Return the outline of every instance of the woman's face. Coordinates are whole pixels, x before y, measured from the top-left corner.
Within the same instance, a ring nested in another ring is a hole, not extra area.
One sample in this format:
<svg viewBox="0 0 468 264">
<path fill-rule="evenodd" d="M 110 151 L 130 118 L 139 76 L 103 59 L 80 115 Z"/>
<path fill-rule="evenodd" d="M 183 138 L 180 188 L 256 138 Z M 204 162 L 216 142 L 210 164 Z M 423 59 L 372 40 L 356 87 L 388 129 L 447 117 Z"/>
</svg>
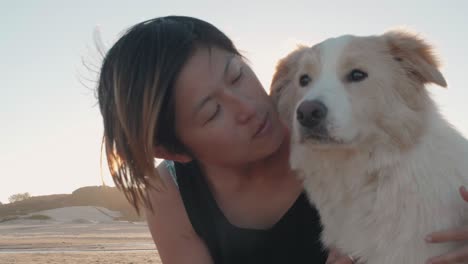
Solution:
<svg viewBox="0 0 468 264">
<path fill-rule="evenodd" d="M 240 57 L 221 49 L 215 47 L 211 48 L 198 48 L 182 69 L 175 85 L 176 132 L 178 137 L 197 159 L 203 163 L 221 166 L 235 166 L 261 160 L 272 154 L 279 148 L 285 137 L 285 130 L 279 119 L 271 100 L 251 69 Z"/>
</svg>

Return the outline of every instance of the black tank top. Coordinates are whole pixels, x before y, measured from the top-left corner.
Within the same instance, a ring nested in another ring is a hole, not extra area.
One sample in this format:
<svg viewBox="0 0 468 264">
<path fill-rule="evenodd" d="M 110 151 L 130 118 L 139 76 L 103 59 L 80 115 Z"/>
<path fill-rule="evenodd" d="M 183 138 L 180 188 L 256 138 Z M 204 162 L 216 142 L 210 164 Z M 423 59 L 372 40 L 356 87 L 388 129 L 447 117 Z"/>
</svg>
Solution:
<svg viewBox="0 0 468 264">
<path fill-rule="evenodd" d="M 246 264 L 253 263 L 258 264 L 262 263 L 275 264 L 296 263 L 321 264 L 326 262 L 327 252 L 320 242 L 321 225 L 317 210 L 309 203 L 306 196 L 303 192 L 292 206 L 274 226 L 269 229 L 249 229 L 236 227 L 230 223 L 219 208 L 196 162 L 192 162 L 184 164 L 175 163 L 176 176 L 180 193 L 189 218 L 196 233 L 204 240 L 213 259 L 215 264 L 224 264 L 239 263 Z"/>
</svg>

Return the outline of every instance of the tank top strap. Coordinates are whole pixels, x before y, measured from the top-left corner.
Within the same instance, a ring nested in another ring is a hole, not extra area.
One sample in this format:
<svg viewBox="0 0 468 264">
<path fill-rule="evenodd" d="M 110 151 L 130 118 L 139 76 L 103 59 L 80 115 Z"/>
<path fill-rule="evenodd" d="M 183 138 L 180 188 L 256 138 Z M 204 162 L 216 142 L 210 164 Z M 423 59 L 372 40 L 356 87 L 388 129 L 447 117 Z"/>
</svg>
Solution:
<svg viewBox="0 0 468 264">
<path fill-rule="evenodd" d="M 162 163 L 165 166 L 174 182 L 177 187 L 178 187 L 177 176 L 175 168 L 175 164 L 174 161 L 170 160 L 163 160 Z"/>
</svg>

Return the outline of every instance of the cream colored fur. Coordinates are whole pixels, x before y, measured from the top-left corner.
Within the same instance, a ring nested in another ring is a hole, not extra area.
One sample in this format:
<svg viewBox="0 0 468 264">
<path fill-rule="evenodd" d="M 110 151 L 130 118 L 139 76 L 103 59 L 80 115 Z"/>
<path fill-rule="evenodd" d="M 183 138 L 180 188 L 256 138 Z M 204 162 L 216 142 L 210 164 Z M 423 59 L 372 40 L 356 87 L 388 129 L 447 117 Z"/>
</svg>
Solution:
<svg viewBox="0 0 468 264">
<path fill-rule="evenodd" d="M 437 60 L 433 54 L 430 45 L 413 34 L 393 30 L 380 36 L 361 37 L 347 36 L 327 40 L 312 47 L 301 47 L 280 61 L 272 83 L 271 94 L 283 119 L 289 124 L 292 130 L 291 165 L 304 180 L 304 185 L 310 199 L 319 210 L 324 228 L 322 239 L 327 246 L 332 246 L 369 264 L 423 264 L 429 257 L 445 253 L 457 245 L 451 244 L 427 244 L 424 237 L 431 232 L 467 224 L 468 206 L 457 193 L 459 186 L 468 184 L 468 143 L 440 114 L 424 85 L 431 83 L 446 87 L 446 83 L 438 68 Z M 313 138 L 309 138 L 296 120 L 296 107 L 305 100 L 320 100 L 328 107 L 326 125 L 330 141 L 324 142 Z M 350 82 L 346 78 L 354 68 L 367 72 L 368 77 L 361 82 Z M 309 85 L 302 88 L 298 81 L 305 73 L 312 79 Z"/>
</svg>

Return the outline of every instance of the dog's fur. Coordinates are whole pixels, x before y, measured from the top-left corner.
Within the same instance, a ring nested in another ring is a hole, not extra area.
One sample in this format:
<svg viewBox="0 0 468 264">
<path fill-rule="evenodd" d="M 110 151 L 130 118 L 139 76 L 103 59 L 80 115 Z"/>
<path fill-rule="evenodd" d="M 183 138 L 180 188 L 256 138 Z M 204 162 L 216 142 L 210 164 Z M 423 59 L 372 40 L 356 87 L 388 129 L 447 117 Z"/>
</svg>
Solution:
<svg viewBox="0 0 468 264">
<path fill-rule="evenodd" d="M 312 47 L 300 47 L 279 62 L 272 83 L 271 94 L 283 119 L 289 124 L 292 130 L 291 165 L 303 179 L 305 187 L 311 201 L 319 210 L 324 228 L 322 238 L 325 245 L 334 247 L 368 264 L 423 264 L 429 257 L 445 253 L 455 247 L 454 243 L 438 244 L 427 244 L 424 239 L 430 232 L 462 226 L 467 218 L 468 206 L 457 193 L 458 187 L 468 183 L 468 143 L 440 114 L 424 86 L 430 83 L 445 87 L 446 81 L 438 69 L 438 63 L 429 44 L 415 35 L 401 31 L 391 31 L 382 35 L 365 37 L 344 36 L 327 40 Z M 319 100 L 329 109 L 320 136 L 312 133 L 297 121 L 296 108 L 305 100 Z M 350 81 L 349 74 L 354 68 L 369 74 L 363 81 Z M 306 74 L 310 77 L 310 84 L 300 86 L 300 78 Z"/>
</svg>

